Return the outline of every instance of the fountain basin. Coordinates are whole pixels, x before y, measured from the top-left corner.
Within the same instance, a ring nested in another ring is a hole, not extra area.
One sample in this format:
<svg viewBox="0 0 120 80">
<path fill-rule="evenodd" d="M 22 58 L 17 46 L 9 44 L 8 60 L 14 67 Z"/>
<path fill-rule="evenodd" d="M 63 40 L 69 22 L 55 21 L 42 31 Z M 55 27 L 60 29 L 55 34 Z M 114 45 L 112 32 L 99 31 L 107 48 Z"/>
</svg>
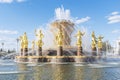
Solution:
<svg viewBox="0 0 120 80">
<path fill-rule="evenodd" d="M 15 60 L 16 58 L 16 62 L 31 62 L 29 63 L 34 62 L 32 63 L 38 62 L 36 63 L 43 62 L 50 62 L 54 63 L 61 62 L 77 62 L 75 63 L 84 62 L 94 62 L 100 57 L 96 56 L 16 56 Z"/>
</svg>

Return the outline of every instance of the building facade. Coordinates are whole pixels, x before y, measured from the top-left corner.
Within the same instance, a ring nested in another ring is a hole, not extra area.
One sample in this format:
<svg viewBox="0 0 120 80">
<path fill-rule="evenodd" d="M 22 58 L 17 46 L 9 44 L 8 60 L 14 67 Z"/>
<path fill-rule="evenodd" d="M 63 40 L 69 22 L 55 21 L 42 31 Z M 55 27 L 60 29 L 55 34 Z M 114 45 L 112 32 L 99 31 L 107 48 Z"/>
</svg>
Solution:
<svg viewBox="0 0 120 80">
<path fill-rule="evenodd" d="M 116 43 L 116 54 L 119 54 L 120 56 L 120 39 L 116 41 L 117 45 Z"/>
</svg>

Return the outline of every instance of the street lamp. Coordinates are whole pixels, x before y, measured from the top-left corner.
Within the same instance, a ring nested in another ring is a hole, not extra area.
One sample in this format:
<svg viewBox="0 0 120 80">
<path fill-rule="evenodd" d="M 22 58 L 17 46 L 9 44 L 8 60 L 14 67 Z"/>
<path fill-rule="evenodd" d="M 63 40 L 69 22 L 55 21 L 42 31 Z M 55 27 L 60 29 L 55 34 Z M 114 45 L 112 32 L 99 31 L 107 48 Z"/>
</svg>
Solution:
<svg viewBox="0 0 120 80">
<path fill-rule="evenodd" d="M 4 48 L 4 43 L 2 41 L 2 52 Z"/>
<path fill-rule="evenodd" d="M 17 51 L 18 53 L 18 48 L 19 38 L 16 39 L 17 43 Z"/>
<path fill-rule="evenodd" d="M 108 46 L 109 42 L 107 39 L 106 44 L 106 56 L 108 54 L 109 50 Z"/>
</svg>

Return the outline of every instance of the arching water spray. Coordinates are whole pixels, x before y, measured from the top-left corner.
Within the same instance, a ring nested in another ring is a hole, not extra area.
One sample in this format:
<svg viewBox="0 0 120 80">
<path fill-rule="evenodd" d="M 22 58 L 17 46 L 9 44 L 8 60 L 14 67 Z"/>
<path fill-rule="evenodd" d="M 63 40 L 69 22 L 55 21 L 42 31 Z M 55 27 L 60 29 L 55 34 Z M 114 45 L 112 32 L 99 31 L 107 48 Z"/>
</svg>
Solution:
<svg viewBox="0 0 120 80">
<path fill-rule="evenodd" d="M 55 39 L 55 37 L 59 29 L 60 29 L 62 30 L 65 37 L 64 36 L 63 43 L 64 47 L 69 47 L 74 45 L 72 44 L 76 44 L 76 38 L 73 36 L 76 34 L 77 30 L 82 30 L 80 31 L 85 32 L 85 35 L 83 37 L 83 48 L 86 50 L 90 50 L 90 42 L 91 44 L 90 39 L 91 41 L 90 36 L 91 36 L 87 29 L 88 28 L 82 27 L 77 27 L 79 26 L 77 22 L 76 24 L 76 22 L 81 20 L 77 20 L 71 17 L 70 12 L 70 10 L 66 9 L 68 10 L 64 10 L 63 6 L 60 8 L 56 8 L 55 11 L 55 15 L 53 20 L 45 26 L 41 26 L 43 27 L 41 28 L 45 36 L 44 36 L 43 40 L 45 45 L 44 44 L 43 49 L 50 48 L 55 48 L 57 47 Z"/>
</svg>

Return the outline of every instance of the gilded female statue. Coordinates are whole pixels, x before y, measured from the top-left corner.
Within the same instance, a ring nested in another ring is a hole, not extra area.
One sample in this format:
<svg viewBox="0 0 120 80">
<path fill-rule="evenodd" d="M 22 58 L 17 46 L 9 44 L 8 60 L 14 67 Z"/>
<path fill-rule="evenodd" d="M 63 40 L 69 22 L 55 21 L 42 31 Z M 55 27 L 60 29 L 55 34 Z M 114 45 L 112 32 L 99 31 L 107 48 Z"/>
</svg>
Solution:
<svg viewBox="0 0 120 80">
<path fill-rule="evenodd" d="M 97 43 L 97 42 L 94 31 L 92 33 L 92 48 L 95 48 Z"/>
<path fill-rule="evenodd" d="M 58 34 L 56 36 L 56 41 L 58 46 L 62 46 L 63 44 L 63 40 L 64 36 L 62 32 L 62 30 L 59 30 Z"/>
<path fill-rule="evenodd" d="M 78 31 L 77 35 L 76 33 L 77 41 L 77 46 L 81 47 L 82 45 L 82 36 L 86 33 L 82 33 L 81 31 Z"/>
<path fill-rule="evenodd" d="M 38 47 L 42 47 L 44 44 L 42 40 L 44 36 L 42 32 L 42 30 L 39 30 L 39 31 L 37 34 L 35 30 L 36 35 L 37 39 L 38 39 L 36 43 L 36 44 Z"/>
<path fill-rule="evenodd" d="M 102 47 L 102 39 L 105 37 L 99 36 L 98 39 L 98 48 L 101 49 Z"/>
<path fill-rule="evenodd" d="M 23 48 L 28 48 L 28 41 L 27 37 L 26 32 L 25 32 L 22 37 L 24 38 L 22 38 L 23 40 L 23 44 L 24 42 Z"/>
</svg>

